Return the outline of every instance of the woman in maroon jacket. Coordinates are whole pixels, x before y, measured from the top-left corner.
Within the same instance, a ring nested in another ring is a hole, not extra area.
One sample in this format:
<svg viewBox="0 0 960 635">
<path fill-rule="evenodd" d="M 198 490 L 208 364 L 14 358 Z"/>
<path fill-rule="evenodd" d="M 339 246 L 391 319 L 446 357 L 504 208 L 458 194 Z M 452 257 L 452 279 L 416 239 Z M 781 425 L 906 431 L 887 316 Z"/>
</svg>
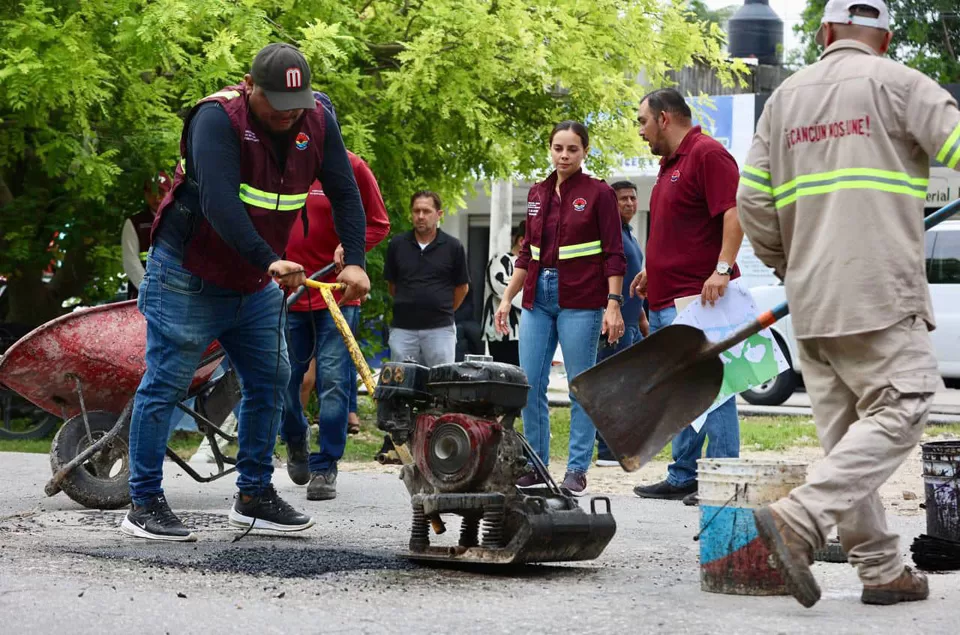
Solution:
<svg viewBox="0 0 960 635">
<path fill-rule="evenodd" d="M 549 413 L 547 390 L 552 359 L 559 341 L 569 381 L 596 363 L 598 336 L 603 332 L 612 344 L 624 334 L 624 324 L 620 312 L 623 275 L 626 267 L 622 244 L 621 223 L 615 194 L 610 186 L 583 173 L 581 167 L 588 148 L 588 134 L 582 123 L 565 121 L 555 125 L 550 138 L 550 151 L 555 170 L 547 179 L 532 186 L 528 196 L 525 242 L 515 264 L 515 269 L 496 314 L 497 329 L 505 333 L 512 298 L 523 288 L 523 308 L 519 330 L 520 362 L 531 386 L 523 416 L 525 436 L 544 463 L 549 463 Z M 591 462 L 596 431 L 592 422 L 571 392 L 571 424 L 568 466 L 562 486 L 577 496 L 587 493 L 586 473 Z M 520 479 L 519 487 L 535 487 L 543 483 L 535 472 Z"/>
</svg>

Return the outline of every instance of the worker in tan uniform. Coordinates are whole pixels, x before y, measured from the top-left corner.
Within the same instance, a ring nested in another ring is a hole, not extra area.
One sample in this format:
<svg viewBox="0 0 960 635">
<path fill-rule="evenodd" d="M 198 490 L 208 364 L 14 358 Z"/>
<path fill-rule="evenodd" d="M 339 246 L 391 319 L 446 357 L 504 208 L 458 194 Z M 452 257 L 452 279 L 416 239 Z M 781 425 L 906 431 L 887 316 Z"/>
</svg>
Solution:
<svg viewBox="0 0 960 635">
<path fill-rule="evenodd" d="M 888 10 L 881 0 L 829 0 L 816 41 L 826 47 L 819 61 L 791 76 L 767 101 L 741 176 L 738 199 L 741 223 L 758 257 L 784 281 L 805 380 L 825 458 L 809 471 L 806 483 L 781 500 L 754 512 L 759 536 L 771 551 L 794 597 L 805 606 L 813 606 L 821 592 L 810 570 L 813 550 L 822 546 L 833 527 L 863 583 L 862 602 L 873 605 L 925 599 L 929 593 L 926 577 L 903 565 L 896 535 L 888 529 L 878 489 L 908 457 L 920 439 L 935 392 L 942 385 L 928 331 L 935 327 L 925 273 L 923 213 L 931 156 L 952 169 L 960 163 L 960 114 L 956 101 L 933 80 L 883 56 L 891 41 Z"/>
</svg>

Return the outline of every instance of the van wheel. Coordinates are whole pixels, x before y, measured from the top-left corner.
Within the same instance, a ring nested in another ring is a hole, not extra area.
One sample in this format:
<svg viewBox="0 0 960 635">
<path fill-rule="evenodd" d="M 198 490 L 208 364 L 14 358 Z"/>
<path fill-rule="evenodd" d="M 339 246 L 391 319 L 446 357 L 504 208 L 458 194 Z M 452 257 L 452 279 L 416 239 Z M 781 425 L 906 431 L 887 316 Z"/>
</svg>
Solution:
<svg viewBox="0 0 960 635">
<path fill-rule="evenodd" d="M 742 392 L 741 396 L 749 403 L 755 405 L 775 406 L 783 404 L 796 390 L 799 385 L 799 377 L 792 368 L 792 361 L 789 350 L 780 336 L 775 331 L 773 335 L 784 356 L 790 367 L 771 380 L 750 390 Z"/>
</svg>

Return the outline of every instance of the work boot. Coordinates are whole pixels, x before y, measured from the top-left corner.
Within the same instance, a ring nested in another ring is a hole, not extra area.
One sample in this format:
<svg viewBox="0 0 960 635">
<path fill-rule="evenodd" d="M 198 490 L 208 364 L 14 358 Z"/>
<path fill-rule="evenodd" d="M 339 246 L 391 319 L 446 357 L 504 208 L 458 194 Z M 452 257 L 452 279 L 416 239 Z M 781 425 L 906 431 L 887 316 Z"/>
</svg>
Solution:
<svg viewBox="0 0 960 635">
<path fill-rule="evenodd" d="M 886 584 L 878 585 L 864 585 L 861 597 L 862 604 L 890 605 L 906 601 L 916 601 L 928 599 L 929 591 L 928 581 L 925 574 L 913 571 L 909 566 L 905 566 L 903 572 L 894 580 Z"/>
<path fill-rule="evenodd" d="M 310 448 L 309 444 L 310 440 L 310 431 L 308 427 L 304 437 L 300 442 L 287 442 L 287 472 L 292 481 L 298 485 L 302 485 L 307 484 L 310 479 L 310 474 L 308 463 Z"/>
<path fill-rule="evenodd" d="M 567 471 L 565 475 L 560 489 L 566 489 L 571 495 L 578 497 L 587 494 L 587 481 L 586 474 L 582 472 Z"/>
<path fill-rule="evenodd" d="M 253 529 L 263 529 L 286 532 L 293 532 L 305 530 L 313 526 L 314 520 L 310 517 L 297 511 L 277 494 L 272 483 L 264 488 L 258 496 L 249 496 L 238 492 L 228 518 L 231 526 L 245 529 L 252 526 Z"/>
<path fill-rule="evenodd" d="M 810 569 L 813 559 L 813 549 L 799 534 L 786 524 L 782 517 L 767 506 L 754 510 L 755 522 L 760 539 L 772 555 L 788 589 L 798 602 L 809 609 L 820 599 L 821 591 Z"/>
<path fill-rule="evenodd" d="M 334 466 L 324 471 L 310 473 L 310 481 L 307 488 L 307 499 L 312 501 L 329 500 L 335 499 L 337 494 L 336 489 L 337 474 L 338 474 L 337 466 Z"/>
<path fill-rule="evenodd" d="M 675 486 L 665 480 L 652 485 L 636 486 L 633 491 L 636 495 L 642 498 L 662 499 L 671 500 L 680 500 L 689 494 L 696 492 L 698 489 L 698 482 L 694 480 L 687 484 L 682 486 Z"/>
</svg>

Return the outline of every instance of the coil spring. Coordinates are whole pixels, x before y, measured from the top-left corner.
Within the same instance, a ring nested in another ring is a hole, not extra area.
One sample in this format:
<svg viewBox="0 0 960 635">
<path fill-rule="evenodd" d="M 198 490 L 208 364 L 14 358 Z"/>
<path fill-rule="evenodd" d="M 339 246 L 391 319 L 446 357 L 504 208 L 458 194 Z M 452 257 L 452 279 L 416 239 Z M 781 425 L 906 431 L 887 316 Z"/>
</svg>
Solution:
<svg viewBox="0 0 960 635">
<path fill-rule="evenodd" d="M 478 537 L 480 522 L 480 516 L 467 516 L 463 518 L 459 543 L 460 547 L 474 547 L 478 545 Z"/>
<path fill-rule="evenodd" d="M 501 506 L 486 509 L 483 516 L 483 524 L 484 528 L 483 533 L 482 546 L 486 548 L 504 548 L 504 524 L 505 514 L 503 506 Z"/>
<path fill-rule="evenodd" d="M 410 544 L 409 546 L 412 551 L 424 551 L 429 545 L 429 525 L 422 505 L 415 505 L 413 507 L 413 514 Z"/>
</svg>

